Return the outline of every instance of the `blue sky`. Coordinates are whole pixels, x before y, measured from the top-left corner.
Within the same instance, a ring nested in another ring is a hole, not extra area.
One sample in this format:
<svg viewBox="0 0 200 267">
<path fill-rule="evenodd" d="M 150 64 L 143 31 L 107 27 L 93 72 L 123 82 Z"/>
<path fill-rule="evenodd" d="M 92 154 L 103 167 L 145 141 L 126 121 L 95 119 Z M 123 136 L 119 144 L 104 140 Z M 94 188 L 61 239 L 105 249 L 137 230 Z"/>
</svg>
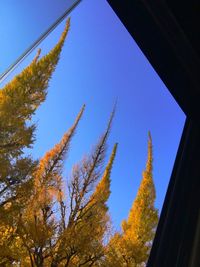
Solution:
<svg viewBox="0 0 200 267">
<path fill-rule="evenodd" d="M 59 16 L 61 16 L 74 0 L 36 0 L 32 1 L 22 0 L 8 0 L 4 1 L 0 1 L 0 12 L 1 24 L 0 28 L 1 44 L 1 51 L 5 52 L 0 54 L 0 72 L 2 72 L 18 58 L 38 37 L 52 25 Z"/>
<path fill-rule="evenodd" d="M 122 219 L 126 218 L 139 186 L 146 161 L 147 153 L 147 139 L 148 131 L 151 131 L 153 141 L 154 163 L 154 178 L 157 196 L 156 201 L 156 207 L 161 209 L 169 180 L 185 120 L 185 116 L 135 42 L 126 30 L 105 0 L 84 0 L 71 14 L 71 28 L 67 40 L 63 49 L 60 61 L 51 81 L 47 100 L 39 109 L 34 119 L 37 123 L 37 140 L 32 151 L 33 157 L 40 157 L 57 142 L 72 123 L 82 104 L 86 103 L 86 110 L 77 132 L 72 143 L 70 152 L 65 165 L 65 176 L 69 175 L 73 164 L 81 159 L 83 155 L 89 152 L 105 129 L 114 101 L 118 98 L 117 110 L 109 140 L 108 155 L 114 143 L 119 142 L 118 151 L 112 173 L 111 195 L 108 203 L 114 224 L 118 228 Z M 64 27 L 63 21 L 40 46 L 43 54 L 51 49 L 58 39 Z M 40 26 L 40 20 L 36 20 L 34 24 L 30 19 L 29 23 L 21 25 L 18 32 L 19 38 L 23 44 L 23 34 L 25 39 L 30 41 L 29 24 L 38 30 Z M 11 8 L 13 12 L 9 13 L 9 4 L 6 9 L 11 20 L 16 20 L 24 10 L 20 5 Z M 34 51 L 12 75 L 19 71 L 32 60 Z M 53 3 L 44 15 L 43 20 L 48 19 L 48 13 L 54 15 Z M 14 57 L 17 52 L 8 45 L 7 53 Z M 6 30 L 1 28 L 6 39 L 9 44 L 13 36 L 6 35 Z M 35 9 L 30 9 L 30 18 L 34 16 Z M 40 1 L 38 0 L 33 3 L 40 5 Z M 2 51 L 5 47 L 0 44 Z M 42 11 L 45 6 L 43 1 Z M 11 2 L 15 0 L 7 0 Z"/>
</svg>

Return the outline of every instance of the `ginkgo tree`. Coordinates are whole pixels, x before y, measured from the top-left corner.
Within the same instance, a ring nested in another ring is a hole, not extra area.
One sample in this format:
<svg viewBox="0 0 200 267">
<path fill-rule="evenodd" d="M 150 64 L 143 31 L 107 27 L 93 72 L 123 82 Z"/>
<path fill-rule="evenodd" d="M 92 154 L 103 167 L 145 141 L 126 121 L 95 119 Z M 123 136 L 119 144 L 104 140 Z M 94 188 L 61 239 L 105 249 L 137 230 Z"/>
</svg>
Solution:
<svg viewBox="0 0 200 267">
<path fill-rule="evenodd" d="M 97 262 L 104 255 L 103 251 L 102 242 L 106 229 L 109 217 L 108 218 L 106 202 L 110 193 L 110 174 L 116 151 L 116 145 L 115 145 L 109 162 L 103 174 L 102 173 L 102 164 L 105 157 L 106 143 L 110 129 L 113 116 L 112 114 L 107 128 L 104 134 L 100 139 L 96 146 L 89 156 L 84 158 L 80 163 L 74 166 L 72 175 L 68 189 L 67 200 L 64 199 L 64 193 L 62 173 L 62 167 L 64 158 L 68 151 L 71 140 L 84 110 L 84 105 L 73 125 L 63 137 L 61 141 L 41 159 L 33 175 L 33 189 L 25 208 L 20 212 L 16 233 L 25 248 L 30 259 L 31 266 L 80 266 Z M 99 182 L 94 190 L 96 184 L 101 176 L 103 177 Z"/>
<path fill-rule="evenodd" d="M 68 19 L 64 30 L 58 42 L 48 54 L 40 58 L 40 49 L 29 66 L 16 76 L 0 90 L 0 266 L 47 267 L 114 266 L 126 266 L 137 267 L 144 263 L 148 257 L 158 218 L 157 211 L 154 206 L 155 190 L 152 175 L 152 142 L 149 134 L 148 158 L 141 185 L 128 218 L 122 225 L 122 232 L 114 234 L 108 243 L 104 241 L 110 231 L 111 223 L 107 203 L 110 195 L 111 173 L 117 150 L 117 142 L 113 147 L 110 157 L 106 165 L 105 164 L 108 139 L 116 107 L 115 105 L 108 122 L 107 128 L 89 154 L 73 166 L 70 177 L 63 177 L 63 170 L 64 162 L 70 150 L 70 144 L 85 110 L 85 105 L 83 105 L 70 129 L 64 135 L 60 142 L 49 151 L 39 160 L 34 160 L 24 153 L 24 149 L 32 147 L 35 139 L 35 124 L 30 122 L 37 109 L 45 100 L 49 82 L 56 67 L 70 26 L 70 20 Z"/>
<path fill-rule="evenodd" d="M 49 81 L 53 73 L 58 62 L 61 51 L 70 26 L 70 22 L 68 19 L 66 26 L 58 43 L 49 53 L 41 58 L 39 58 L 41 50 L 39 50 L 36 56 L 29 66 L 24 69 L 21 73 L 17 75 L 7 84 L 0 90 L 0 209 L 2 210 L 3 206 L 17 198 L 17 191 L 16 186 L 25 182 L 29 179 L 32 172 L 37 163 L 33 161 L 30 157 L 24 155 L 24 148 L 30 148 L 34 141 L 35 124 L 29 122 L 37 109 L 46 98 Z"/>
<path fill-rule="evenodd" d="M 146 167 L 144 171 L 140 186 L 135 199 L 129 214 L 128 219 L 122 222 L 122 232 L 118 232 L 114 234 L 109 243 L 107 249 L 107 257 L 106 266 L 124 266 L 137 267 L 144 266 L 149 256 L 150 250 L 155 233 L 156 228 L 158 221 L 158 211 L 155 207 L 155 198 L 156 196 L 154 183 L 153 178 L 153 169 L 152 140 L 151 135 L 149 132 L 148 147 L 148 155 L 147 160 Z"/>
<path fill-rule="evenodd" d="M 10 250 L 13 245 L 16 228 L 16 218 L 29 196 L 29 190 L 33 184 L 32 174 L 38 163 L 29 156 L 24 154 L 24 149 L 31 147 L 34 141 L 35 124 L 31 123 L 31 119 L 37 109 L 46 98 L 48 85 L 59 59 L 62 48 L 70 26 L 70 20 L 67 20 L 65 28 L 60 39 L 54 48 L 46 55 L 40 58 L 41 49 L 29 66 L 24 69 L 21 73 L 16 76 L 0 90 L 0 257 L 2 260 L 1 265 L 6 263 L 4 262 L 5 254 L 9 256 L 9 261 L 14 261 L 15 258 Z M 20 242 L 16 241 L 20 247 Z"/>
<path fill-rule="evenodd" d="M 103 164 L 106 153 L 106 144 L 114 114 L 112 114 L 105 132 L 90 155 L 74 166 L 68 189 L 69 197 L 69 203 L 65 202 L 62 172 L 63 161 L 69 149 L 70 142 L 74 134 L 85 108 L 83 106 L 73 125 L 63 137 L 60 143 L 56 145 L 53 149 L 46 153 L 44 157 L 38 161 L 33 161 L 30 157 L 24 156 L 24 148 L 29 147 L 33 144 L 34 138 L 35 125 L 29 122 L 38 107 L 46 98 L 48 83 L 57 64 L 70 24 L 69 19 L 57 45 L 45 56 L 40 59 L 40 50 L 30 65 L 0 90 L 0 115 L 1 121 L 0 128 L 1 132 L 0 153 L 0 215 L 1 219 L 0 228 L 0 264 L 7 266 L 80 266 L 97 262 L 103 256 L 103 240 L 109 218 L 106 203 L 110 193 L 110 174 L 117 146 L 115 145 L 109 162 L 103 174 L 102 172 Z M 94 231 L 91 236 L 91 227 Z M 97 183 L 102 175 L 102 179 Z"/>
</svg>

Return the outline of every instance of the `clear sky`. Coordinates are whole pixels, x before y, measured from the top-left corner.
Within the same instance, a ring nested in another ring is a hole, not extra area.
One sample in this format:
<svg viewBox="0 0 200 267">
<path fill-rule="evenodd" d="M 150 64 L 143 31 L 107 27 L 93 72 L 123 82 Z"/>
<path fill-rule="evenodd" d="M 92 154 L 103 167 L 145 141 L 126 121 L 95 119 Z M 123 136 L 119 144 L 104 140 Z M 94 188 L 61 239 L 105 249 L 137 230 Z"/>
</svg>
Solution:
<svg viewBox="0 0 200 267">
<path fill-rule="evenodd" d="M 135 42 L 109 6 L 105 0 L 84 0 L 71 14 L 71 28 L 61 56 L 60 61 L 51 81 L 47 100 L 39 109 L 34 119 L 37 123 L 37 139 L 32 154 L 36 158 L 41 156 L 57 142 L 72 123 L 83 103 L 86 103 L 86 110 L 72 143 L 70 152 L 65 165 L 65 176 L 69 175 L 73 164 L 81 159 L 83 155 L 89 152 L 105 129 L 114 101 L 118 98 L 117 110 L 111 134 L 109 140 L 108 155 L 116 141 L 120 144 L 112 173 L 111 195 L 108 203 L 114 224 L 118 228 L 122 219 L 126 218 L 139 186 L 146 161 L 147 153 L 147 138 L 148 130 L 151 131 L 153 141 L 154 163 L 154 178 L 157 194 L 156 207 L 161 209 L 169 180 L 185 120 L 185 116 Z M 40 46 L 43 53 L 49 51 L 57 41 L 64 27 L 63 21 Z M 25 10 L 19 6 L 12 6 L 12 13 L 9 13 L 9 5 L 7 11 L 11 21 L 18 18 Z M 29 24 L 24 23 L 18 31 L 19 35 L 26 32 L 25 39 L 30 41 L 28 28 Z M 47 13 L 43 12 L 43 20 L 48 19 L 48 14 L 54 14 L 53 5 L 49 5 Z M 32 53 L 15 72 L 19 72 L 33 57 Z M 1 26 L 1 30 L 10 46 L 11 38 Z M 8 45 L 7 53 L 15 56 L 17 52 Z M 43 2 L 40 11 L 45 8 L 44 2 L 47 6 L 48 1 L 42 1 L 37 0 L 38 7 Z M 38 29 L 40 25 L 40 21 L 36 19 L 35 24 L 31 22 L 32 27 Z M 35 9 L 30 9 L 30 17 L 34 17 Z M 0 43 L 1 51 L 5 48 Z M 23 35 L 20 40 L 23 44 Z M 15 0 L 8 0 L 10 3 Z"/>
</svg>

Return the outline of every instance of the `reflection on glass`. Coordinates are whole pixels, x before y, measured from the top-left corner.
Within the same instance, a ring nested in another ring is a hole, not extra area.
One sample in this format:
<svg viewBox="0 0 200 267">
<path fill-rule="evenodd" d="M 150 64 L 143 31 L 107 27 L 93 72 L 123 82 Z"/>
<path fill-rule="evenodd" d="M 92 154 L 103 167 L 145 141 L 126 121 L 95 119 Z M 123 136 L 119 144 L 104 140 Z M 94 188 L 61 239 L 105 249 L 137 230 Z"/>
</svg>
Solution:
<svg viewBox="0 0 200 267">
<path fill-rule="evenodd" d="M 1 28 L 0 26 L 1 42 L 1 60 L 0 73 L 1 75 L 15 62 L 38 41 L 43 34 L 48 33 L 48 29 L 60 18 L 69 10 L 80 1 L 75 0 L 71 0 L 65 1 L 66 0 L 35 1 L 31 1 L 19 0 L 17 1 L 9 0 L 7 1 L 1 1 L 0 6 Z"/>
<path fill-rule="evenodd" d="M 15 71 L 12 76 L 20 72 L 26 65 L 31 63 L 31 70 L 27 71 L 28 78 L 26 84 L 30 90 L 36 91 L 30 98 L 36 101 L 30 105 L 30 112 L 37 111 L 32 120 L 37 126 L 35 141 L 32 149 L 26 148 L 26 143 L 19 152 L 20 156 L 27 158 L 30 153 L 33 159 L 40 159 L 39 163 L 30 161 L 33 170 L 25 180 L 19 183 L 20 201 L 12 203 L 12 187 L 4 197 L 3 213 L 15 214 L 19 227 L 16 233 L 16 243 L 12 243 L 12 249 L 5 241 L 4 246 L 8 246 L 13 255 L 21 253 L 20 259 L 16 258 L 13 262 L 23 264 L 32 262 L 38 266 L 103 266 L 144 266 L 147 260 L 173 165 L 185 118 L 184 115 L 136 44 L 105 1 L 95 1 L 89 0 L 84 2 L 71 13 L 71 25 L 63 47 L 63 37 L 58 43 L 59 50 L 54 48 L 65 27 L 65 22 L 61 23 L 41 44 L 41 56 L 33 61 L 36 50 Z M 1 229 L 13 227 L 12 221 L 2 221 Z M 31 125 L 29 121 L 21 130 L 16 132 L 17 137 Z M 51 74 L 47 97 L 43 104 L 47 82 Z M 2 113 L 16 115 L 11 108 Z M 0 153 L 12 153 L 5 146 Z M 39 98 L 41 106 L 37 109 L 36 103 L 37 97 Z M 60 59 L 54 73 L 53 72 L 60 52 Z M 14 119 L 11 123 L 15 124 L 20 122 Z M 5 115 L 5 126 L 9 121 Z M 0 188 L 6 188 L 5 181 Z M 45 59 L 40 59 L 51 51 Z M 16 153 L 11 155 L 16 161 Z M 20 102 L 15 101 L 17 108 Z M 20 87 L 20 81 L 16 86 Z M 18 112 L 24 111 L 18 108 Z M 12 127 L 12 130 L 20 127 Z M 28 141 L 28 137 L 22 140 Z"/>
</svg>

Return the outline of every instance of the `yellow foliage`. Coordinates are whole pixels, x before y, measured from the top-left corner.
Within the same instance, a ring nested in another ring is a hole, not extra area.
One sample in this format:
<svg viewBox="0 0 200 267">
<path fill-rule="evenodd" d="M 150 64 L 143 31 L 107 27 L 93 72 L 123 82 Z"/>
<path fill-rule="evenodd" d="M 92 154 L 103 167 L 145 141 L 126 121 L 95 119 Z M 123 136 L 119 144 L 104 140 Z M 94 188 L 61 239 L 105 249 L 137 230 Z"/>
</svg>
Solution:
<svg viewBox="0 0 200 267">
<path fill-rule="evenodd" d="M 30 148 L 34 141 L 34 133 L 36 126 L 30 122 L 32 116 L 41 103 L 45 100 L 49 81 L 58 62 L 61 51 L 67 34 L 69 29 L 70 21 L 68 20 L 62 36 L 54 48 L 46 55 L 40 58 L 40 50 L 34 60 L 21 73 L 17 75 L 0 90 L 0 175 L 0 220 L 11 225 L 15 223 L 16 225 L 16 217 L 18 218 L 20 211 L 24 206 L 31 193 L 32 187 L 32 174 L 35 170 L 38 161 L 33 161 L 32 158 L 24 154 L 24 148 Z"/>
<path fill-rule="evenodd" d="M 122 234 L 115 234 L 108 245 L 107 260 L 109 264 L 108 266 L 114 266 L 112 263 L 118 261 L 117 266 L 125 266 L 136 267 L 141 264 L 147 261 L 158 220 L 158 213 L 154 206 L 155 198 L 155 189 L 152 174 L 152 163 L 153 159 L 152 154 L 152 141 L 151 136 L 149 133 L 148 148 L 148 155 L 147 159 L 146 168 L 143 174 L 142 180 L 138 191 L 129 214 L 128 219 L 122 222 Z"/>
<path fill-rule="evenodd" d="M 66 26 L 58 42 L 48 54 L 40 58 L 41 51 L 40 49 L 31 64 L 0 90 L 0 199 L 0 266 L 43 267 L 49 266 L 54 267 L 102 266 L 107 267 L 137 267 L 146 262 L 158 219 L 157 211 L 154 206 L 155 196 L 155 190 L 152 175 L 152 141 L 149 133 L 148 154 L 146 166 L 138 193 L 130 211 L 128 219 L 122 222 L 122 232 L 114 234 L 109 243 L 105 245 L 105 238 L 110 226 L 110 218 L 108 212 L 107 201 L 110 195 L 111 172 L 117 149 L 117 144 L 114 145 L 110 158 L 102 176 L 102 167 L 105 159 L 106 145 L 114 114 L 115 108 L 111 114 L 106 130 L 90 154 L 79 163 L 74 166 L 70 182 L 68 186 L 68 194 L 65 198 L 62 173 L 63 163 L 68 152 L 71 140 L 84 111 L 85 105 L 83 106 L 71 128 L 64 135 L 61 141 L 57 144 L 41 158 L 39 162 L 23 155 L 24 148 L 30 147 L 34 140 L 35 125 L 29 123 L 38 106 L 46 99 L 48 83 L 58 62 L 60 54 L 70 26 L 70 20 L 67 20 Z"/>
</svg>

